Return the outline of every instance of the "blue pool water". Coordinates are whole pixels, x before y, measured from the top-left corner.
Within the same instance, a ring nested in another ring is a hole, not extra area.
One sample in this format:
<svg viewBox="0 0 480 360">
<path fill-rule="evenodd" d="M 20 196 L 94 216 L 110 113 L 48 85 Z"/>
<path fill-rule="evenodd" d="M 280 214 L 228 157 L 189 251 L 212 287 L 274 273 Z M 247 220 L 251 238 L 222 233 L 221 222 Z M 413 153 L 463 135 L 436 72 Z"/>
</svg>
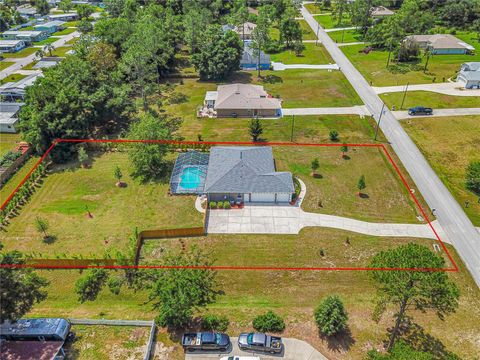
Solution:
<svg viewBox="0 0 480 360">
<path fill-rule="evenodd" d="M 201 177 L 200 175 L 202 174 L 201 170 L 197 167 L 186 167 L 183 171 L 183 172 L 180 178 L 180 186 L 184 189 L 193 189 L 198 188 L 201 182 Z"/>
</svg>

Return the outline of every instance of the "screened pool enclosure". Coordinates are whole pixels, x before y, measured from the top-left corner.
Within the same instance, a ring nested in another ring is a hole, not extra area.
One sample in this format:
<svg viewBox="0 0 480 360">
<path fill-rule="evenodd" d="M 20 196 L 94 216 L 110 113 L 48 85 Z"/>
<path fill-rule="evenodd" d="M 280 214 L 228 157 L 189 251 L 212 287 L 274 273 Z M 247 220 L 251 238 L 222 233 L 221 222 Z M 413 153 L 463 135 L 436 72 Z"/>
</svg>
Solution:
<svg viewBox="0 0 480 360">
<path fill-rule="evenodd" d="M 172 194 L 203 194 L 209 159 L 209 153 L 205 153 L 192 150 L 184 153 L 180 153 L 177 158 L 174 166 L 170 181 L 170 190 Z"/>
</svg>

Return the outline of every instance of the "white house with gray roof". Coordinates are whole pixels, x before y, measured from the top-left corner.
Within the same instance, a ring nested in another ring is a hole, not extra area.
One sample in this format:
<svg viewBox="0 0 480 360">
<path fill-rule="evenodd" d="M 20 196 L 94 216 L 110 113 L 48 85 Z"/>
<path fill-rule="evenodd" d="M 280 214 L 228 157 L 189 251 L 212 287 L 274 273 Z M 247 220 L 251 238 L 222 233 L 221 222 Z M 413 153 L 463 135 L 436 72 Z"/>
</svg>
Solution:
<svg viewBox="0 0 480 360">
<path fill-rule="evenodd" d="M 292 174 L 288 172 L 276 172 L 273 155 L 272 148 L 267 146 L 237 147 L 228 147 L 218 146 L 212 148 L 210 154 L 204 189 L 209 201 L 229 201 L 239 203 L 286 203 L 290 202 L 295 191 Z"/>
<path fill-rule="evenodd" d="M 470 62 L 462 64 L 461 69 L 457 77 L 457 81 L 463 84 L 466 89 L 480 89 L 480 62 Z"/>
</svg>

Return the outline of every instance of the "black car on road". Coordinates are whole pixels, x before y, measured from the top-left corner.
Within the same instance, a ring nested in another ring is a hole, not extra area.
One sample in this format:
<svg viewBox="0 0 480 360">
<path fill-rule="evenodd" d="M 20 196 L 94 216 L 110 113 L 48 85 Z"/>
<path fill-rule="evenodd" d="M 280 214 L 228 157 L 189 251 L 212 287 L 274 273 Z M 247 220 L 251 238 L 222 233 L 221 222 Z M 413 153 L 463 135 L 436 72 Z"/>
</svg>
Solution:
<svg viewBox="0 0 480 360">
<path fill-rule="evenodd" d="M 227 351 L 231 344 L 230 339 L 228 335 L 222 333 L 210 332 L 200 332 L 198 333 L 187 333 L 183 335 L 182 340 L 182 345 L 185 351 L 207 350 L 218 351 L 222 352 Z"/>
<path fill-rule="evenodd" d="M 409 108 L 408 111 L 408 115 L 432 115 L 433 113 L 433 112 L 432 108 L 417 106 L 418 107 Z"/>
<path fill-rule="evenodd" d="M 283 349 L 283 345 L 281 337 L 272 336 L 264 333 L 242 333 L 238 338 L 238 345 L 241 350 L 246 350 L 264 352 L 268 352 L 273 354 L 277 354 L 282 353 Z"/>
</svg>

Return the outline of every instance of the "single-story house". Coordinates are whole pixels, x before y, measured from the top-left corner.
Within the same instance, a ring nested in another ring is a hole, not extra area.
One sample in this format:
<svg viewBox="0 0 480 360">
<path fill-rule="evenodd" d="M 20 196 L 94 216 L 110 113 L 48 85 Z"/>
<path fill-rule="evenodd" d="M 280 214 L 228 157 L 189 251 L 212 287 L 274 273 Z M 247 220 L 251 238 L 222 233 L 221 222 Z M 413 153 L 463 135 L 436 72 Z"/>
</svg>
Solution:
<svg viewBox="0 0 480 360">
<path fill-rule="evenodd" d="M 374 18 L 382 18 L 394 15 L 394 11 L 391 10 L 383 6 L 379 6 L 375 7 L 372 7 L 371 10 L 371 16 Z"/>
<path fill-rule="evenodd" d="M 13 53 L 21 50 L 26 47 L 25 41 L 21 40 L 0 40 L 0 53 Z"/>
<path fill-rule="evenodd" d="M 9 40 L 22 40 L 29 44 L 30 43 L 34 42 L 41 41 L 49 37 L 49 33 L 45 31 L 32 31 L 21 30 L 17 31 L 5 31 L 2 35 L 3 38 Z"/>
<path fill-rule="evenodd" d="M 27 5 L 17 6 L 16 10 L 21 16 L 28 19 L 37 15 L 37 11 L 36 8 L 29 5 Z"/>
<path fill-rule="evenodd" d="M 466 43 L 462 40 L 461 40 L 450 34 L 435 34 L 431 35 L 413 35 L 409 36 L 404 40 L 408 39 L 413 41 L 417 43 L 421 49 L 429 50 L 433 54 L 465 54 L 474 52 L 475 48 L 471 45 Z"/>
<path fill-rule="evenodd" d="M 231 84 L 229 85 L 221 85 L 217 87 L 217 91 L 213 92 L 207 92 L 204 104 L 207 108 L 213 108 L 218 118 L 233 117 L 245 117 L 249 118 L 256 117 L 263 117 L 272 118 L 281 116 L 281 101 L 265 92 L 263 86 L 247 84 Z"/>
<path fill-rule="evenodd" d="M 480 89 L 480 62 L 470 62 L 462 64 L 461 69 L 457 77 L 457 81 L 463 83 L 466 89 Z"/>
<path fill-rule="evenodd" d="M 2 352 L 1 360 L 31 360 L 35 359 L 46 360 L 55 360 L 64 359 L 66 355 L 63 347 L 65 342 L 61 341 L 16 341 L 0 340 L 0 345 Z"/>
<path fill-rule="evenodd" d="M 237 33 L 242 40 L 247 40 L 252 39 L 254 29 L 255 29 L 257 25 L 253 23 L 249 22 L 244 22 L 246 23 L 233 27 L 233 31 Z"/>
<path fill-rule="evenodd" d="M 64 27 L 65 21 L 55 20 L 53 21 L 49 21 L 42 24 L 34 25 L 34 29 L 38 31 L 44 31 L 50 34 L 54 33 L 63 29 L 64 29 Z"/>
<path fill-rule="evenodd" d="M 290 203 L 295 192 L 292 174 L 288 172 L 276 172 L 272 148 L 267 146 L 216 146 L 211 148 L 210 153 L 202 153 L 195 151 L 180 154 L 176 161 L 170 182 L 170 191 L 175 194 L 205 194 L 209 201 L 228 201 L 232 204 L 253 203 Z"/>
<path fill-rule="evenodd" d="M 57 57 L 43 57 L 32 67 L 35 69 L 40 69 L 49 68 L 55 66 L 63 60 L 63 58 Z"/>
<path fill-rule="evenodd" d="M 24 99 L 26 88 L 34 83 L 39 76 L 44 76 L 41 74 L 31 74 L 20 80 L 16 82 L 8 82 L 0 85 L 0 100 L 2 101 L 13 102 Z"/>
<path fill-rule="evenodd" d="M 52 21 L 58 20 L 61 21 L 73 21 L 78 19 L 78 14 L 75 12 L 66 12 L 68 13 L 56 14 L 48 15 L 48 19 Z"/>
<path fill-rule="evenodd" d="M 251 46 L 252 42 L 250 41 L 244 41 L 244 49 L 242 57 L 240 61 L 240 68 L 243 70 L 258 70 L 258 66 L 262 70 L 269 70 L 271 65 L 270 56 L 262 51 L 260 51 L 260 59 L 254 55 L 254 50 Z"/>
<path fill-rule="evenodd" d="M 0 102 L 0 133 L 15 133 L 18 131 L 15 127 L 19 120 L 18 115 L 21 108 L 24 104 L 22 103 L 4 103 Z"/>
</svg>

